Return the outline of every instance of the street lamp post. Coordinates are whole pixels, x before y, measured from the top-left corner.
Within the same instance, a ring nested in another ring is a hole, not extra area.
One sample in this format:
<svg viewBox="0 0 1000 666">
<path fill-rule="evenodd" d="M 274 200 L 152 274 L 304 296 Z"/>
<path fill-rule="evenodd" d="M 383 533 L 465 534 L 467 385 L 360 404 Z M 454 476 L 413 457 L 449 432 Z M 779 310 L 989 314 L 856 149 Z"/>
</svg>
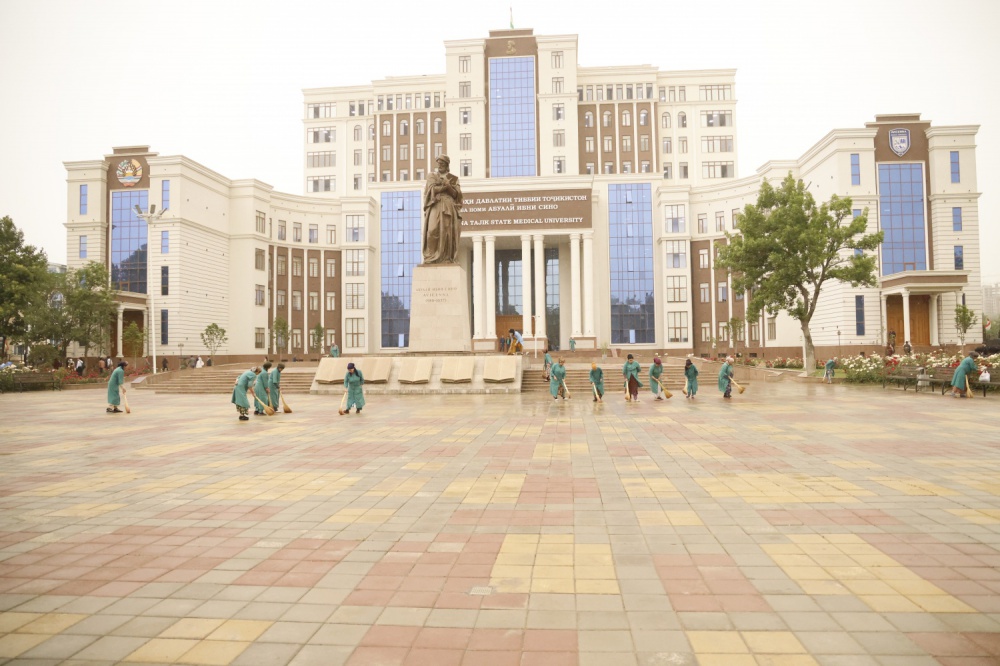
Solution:
<svg viewBox="0 0 1000 666">
<path fill-rule="evenodd" d="M 150 332 L 149 336 L 153 368 L 153 373 L 157 374 L 157 361 L 155 337 L 155 288 L 153 288 L 152 273 L 149 269 L 149 265 L 151 261 L 152 253 L 148 252 L 149 241 L 147 240 L 147 288 L 150 301 Z M 137 217 L 147 222 L 147 239 L 152 237 L 152 222 L 160 219 L 167 209 L 165 208 L 156 213 L 156 204 L 150 204 L 148 212 L 143 212 L 137 203 L 133 209 Z"/>
<path fill-rule="evenodd" d="M 840 357 L 842 353 L 841 348 L 841 332 L 839 328 L 839 326 L 837 330 L 838 342 L 838 358 Z"/>
</svg>

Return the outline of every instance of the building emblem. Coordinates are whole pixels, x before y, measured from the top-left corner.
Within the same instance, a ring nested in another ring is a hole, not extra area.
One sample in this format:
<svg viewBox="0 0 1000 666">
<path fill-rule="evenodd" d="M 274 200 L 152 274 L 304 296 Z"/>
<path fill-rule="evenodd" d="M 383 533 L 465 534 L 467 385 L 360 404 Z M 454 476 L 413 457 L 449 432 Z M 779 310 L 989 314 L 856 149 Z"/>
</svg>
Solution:
<svg viewBox="0 0 1000 666">
<path fill-rule="evenodd" d="M 515 55 L 517 52 L 514 40 L 508 40 L 507 44 L 506 55 Z"/>
<path fill-rule="evenodd" d="M 116 175 L 120 183 L 126 187 L 131 187 L 137 184 L 140 180 L 143 174 L 142 166 L 136 159 L 125 159 L 118 164 L 116 171 Z"/>
<path fill-rule="evenodd" d="M 898 128 L 889 131 L 889 135 L 890 147 L 896 155 L 902 157 L 909 149 L 911 144 L 910 139 L 910 130 L 906 129 Z"/>
</svg>

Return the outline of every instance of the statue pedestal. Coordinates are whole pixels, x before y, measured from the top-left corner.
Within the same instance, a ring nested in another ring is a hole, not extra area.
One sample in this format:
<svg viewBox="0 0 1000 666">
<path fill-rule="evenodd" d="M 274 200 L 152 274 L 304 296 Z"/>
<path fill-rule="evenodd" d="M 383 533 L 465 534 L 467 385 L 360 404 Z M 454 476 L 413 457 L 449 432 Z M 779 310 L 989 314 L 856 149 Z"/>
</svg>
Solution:
<svg viewBox="0 0 1000 666">
<path fill-rule="evenodd" d="M 471 352 L 471 326 L 467 279 L 465 271 L 459 264 L 432 264 L 416 266 L 413 272 L 410 314 L 409 350 L 415 352 Z"/>
</svg>

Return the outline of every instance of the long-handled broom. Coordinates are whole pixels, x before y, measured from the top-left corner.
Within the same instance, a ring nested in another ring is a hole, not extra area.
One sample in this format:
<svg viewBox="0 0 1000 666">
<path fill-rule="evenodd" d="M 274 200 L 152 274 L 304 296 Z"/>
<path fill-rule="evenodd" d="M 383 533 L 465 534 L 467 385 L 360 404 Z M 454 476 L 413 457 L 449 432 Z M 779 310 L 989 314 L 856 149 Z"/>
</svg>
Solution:
<svg viewBox="0 0 1000 666">
<path fill-rule="evenodd" d="M 288 405 L 285 400 L 282 392 L 280 392 L 279 395 L 283 410 L 283 413 L 292 413 L 292 409 Z"/>
<path fill-rule="evenodd" d="M 733 385 L 738 389 L 739 394 L 743 394 L 745 390 L 745 387 L 739 384 L 733 379 L 731 378 L 730 380 Z"/>
<path fill-rule="evenodd" d="M 966 397 L 970 399 L 974 398 L 974 394 L 972 390 L 971 389 L 968 376 L 965 377 L 966 387 Z"/>
<path fill-rule="evenodd" d="M 345 414 L 344 408 L 345 406 L 348 393 L 346 390 L 342 399 L 340 407 L 338 410 L 338 414 L 343 415 Z"/>
<path fill-rule="evenodd" d="M 275 411 L 272 407 L 264 403 L 255 395 L 254 398 L 266 415 L 270 416 L 274 415 Z"/>
<path fill-rule="evenodd" d="M 127 392 L 123 391 L 122 391 L 121 395 L 124 402 L 125 412 L 128 414 L 132 413 L 131 412 L 127 398 Z"/>
<path fill-rule="evenodd" d="M 665 397 L 668 399 L 672 398 L 672 393 L 663 386 L 662 382 L 658 378 L 655 377 L 653 378 L 663 392 Z"/>
</svg>

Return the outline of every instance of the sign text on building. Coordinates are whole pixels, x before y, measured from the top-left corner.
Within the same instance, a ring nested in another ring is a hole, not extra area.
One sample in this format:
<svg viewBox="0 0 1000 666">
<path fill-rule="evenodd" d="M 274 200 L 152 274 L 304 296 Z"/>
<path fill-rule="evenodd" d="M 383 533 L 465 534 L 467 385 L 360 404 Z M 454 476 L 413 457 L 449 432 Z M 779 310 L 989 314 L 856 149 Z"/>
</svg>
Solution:
<svg viewBox="0 0 1000 666">
<path fill-rule="evenodd" d="M 591 193 L 589 189 L 504 192 L 463 192 L 462 231 L 466 232 L 554 228 L 592 228 Z"/>
</svg>

